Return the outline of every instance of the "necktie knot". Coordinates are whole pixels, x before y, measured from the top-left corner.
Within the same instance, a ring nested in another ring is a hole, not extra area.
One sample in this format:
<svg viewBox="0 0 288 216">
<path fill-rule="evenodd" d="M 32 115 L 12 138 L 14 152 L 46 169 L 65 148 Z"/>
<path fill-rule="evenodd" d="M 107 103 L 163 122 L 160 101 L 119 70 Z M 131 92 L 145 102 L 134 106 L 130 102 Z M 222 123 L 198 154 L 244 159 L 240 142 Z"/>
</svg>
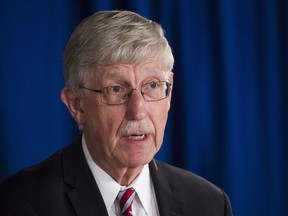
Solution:
<svg viewBox="0 0 288 216">
<path fill-rule="evenodd" d="M 132 216 L 132 203 L 134 198 L 136 194 L 135 190 L 133 188 L 129 188 L 127 189 L 119 192 L 117 199 L 119 202 L 120 206 L 121 216 Z"/>
</svg>

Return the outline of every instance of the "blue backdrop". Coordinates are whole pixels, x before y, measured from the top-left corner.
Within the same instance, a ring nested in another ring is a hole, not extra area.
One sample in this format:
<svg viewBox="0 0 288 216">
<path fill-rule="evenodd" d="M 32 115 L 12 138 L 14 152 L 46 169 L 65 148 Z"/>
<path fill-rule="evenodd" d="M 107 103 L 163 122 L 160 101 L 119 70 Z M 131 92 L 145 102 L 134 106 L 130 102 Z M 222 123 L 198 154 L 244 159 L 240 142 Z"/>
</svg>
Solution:
<svg viewBox="0 0 288 216">
<path fill-rule="evenodd" d="M 174 71 L 175 80 L 172 105 L 164 144 L 157 158 L 190 170 L 203 176 L 223 188 L 230 196 L 235 215 L 248 216 L 288 215 L 288 156 L 288 0 L 149 0 L 101 0 L 33 0 L 27 1 L 7 0 L 0 3 L 0 150 L 0 178 L 43 160 L 59 148 L 68 144 L 77 134 L 76 126 L 61 101 L 59 95 L 63 84 L 61 60 L 65 45 L 72 31 L 81 19 L 96 11 L 106 9 L 129 9 L 161 23 L 171 44 L 176 60 Z"/>
</svg>

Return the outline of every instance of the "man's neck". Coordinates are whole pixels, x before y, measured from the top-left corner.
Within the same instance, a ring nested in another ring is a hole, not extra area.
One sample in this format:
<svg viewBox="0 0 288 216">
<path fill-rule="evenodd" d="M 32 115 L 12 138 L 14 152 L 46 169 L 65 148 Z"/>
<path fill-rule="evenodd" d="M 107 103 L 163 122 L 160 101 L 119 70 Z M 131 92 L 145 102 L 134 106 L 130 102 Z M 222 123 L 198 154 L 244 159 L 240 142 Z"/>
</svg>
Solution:
<svg viewBox="0 0 288 216">
<path fill-rule="evenodd" d="M 94 159 L 92 153 L 91 155 L 94 161 L 97 165 L 111 176 L 119 185 L 123 186 L 127 186 L 131 184 L 137 177 L 141 172 L 143 169 L 144 165 L 140 167 L 139 166 L 135 167 L 123 167 L 112 164 L 113 165 L 107 164 L 101 164 L 101 161 L 96 161 L 98 160 Z"/>
<path fill-rule="evenodd" d="M 128 167 L 124 165 L 119 162 L 112 160 L 107 160 L 107 158 L 102 158 L 97 157 L 94 153 L 96 150 L 90 145 L 86 142 L 84 135 L 82 140 L 86 146 L 89 153 L 93 161 L 103 170 L 115 180 L 119 185 L 123 186 L 127 186 L 131 184 L 137 177 L 141 172 L 143 169 L 144 165 L 138 166 Z"/>
</svg>

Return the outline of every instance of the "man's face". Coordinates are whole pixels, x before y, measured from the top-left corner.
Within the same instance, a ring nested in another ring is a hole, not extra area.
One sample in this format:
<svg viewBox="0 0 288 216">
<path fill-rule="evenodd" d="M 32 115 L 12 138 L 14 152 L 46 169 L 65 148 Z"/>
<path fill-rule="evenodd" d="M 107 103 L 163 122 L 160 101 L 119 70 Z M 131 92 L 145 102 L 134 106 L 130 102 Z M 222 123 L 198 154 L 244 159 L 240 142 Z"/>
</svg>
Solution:
<svg viewBox="0 0 288 216">
<path fill-rule="evenodd" d="M 85 137 L 89 151 L 96 163 L 101 167 L 105 169 L 109 167 L 132 168 L 141 166 L 150 162 L 159 149 L 162 143 L 170 104 L 171 94 L 168 98 L 154 102 L 146 102 L 140 91 L 141 85 L 154 81 L 168 81 L 172 83 L 173 76 L 172 72 L 164 73 L 164 66 L 158 61 L 154 59 L 150 59 L 133 65 L 127 64 L 119 64 L 108 66 L 97 66 L 84 87 L 99 89 L 112 85 L 116 85 L 129 86 L 138 90 L 133 91 L 128 102 L 121 105 L 108 105 L 102 102 L 100 93 L 91 92 L 85 89 L 87 95 L 80 99 L 80 106 L 82 111 L 81 120 Z"/>
</svg>

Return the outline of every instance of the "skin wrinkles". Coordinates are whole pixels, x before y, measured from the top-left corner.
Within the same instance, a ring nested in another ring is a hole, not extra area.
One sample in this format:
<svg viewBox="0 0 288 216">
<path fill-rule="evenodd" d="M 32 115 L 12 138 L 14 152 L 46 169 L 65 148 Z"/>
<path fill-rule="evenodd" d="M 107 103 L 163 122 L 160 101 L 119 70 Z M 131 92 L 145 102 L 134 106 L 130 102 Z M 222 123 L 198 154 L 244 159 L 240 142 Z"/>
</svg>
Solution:
<svg viewBox="0 0 288 216">
<path fill-rule="evenodd" d="M 138 90 L 133 92 L 130 99 L 126 104 L 109 106 L 102 102 L 99 93 L 87 93 L 85 97 L 81 97 L 76 93 L 64 89 L 62 93 L 62 99 L 64 103 L 74 104 L 74 110 L 69 109 L 77 123 L 83 125 L 83 129 L 88 149 L 94 161 L 121 185 L 129 185 L 138 175 L 145 164 L 149 163 L 160 148 L 163 140 L 164 131 L 170 106 L 171 95 L 167 98 L 163 100 L 154 102 L 146 102 L 141 94 Z M 93 74 L 86 84 L 87 87 L 99 89 L 116 82 L 121 82 L 138 89 L 141 85 L 154 79 L 163 81 L 169 79 L 172 84 L 173 80 L 173 72 L 168 73 L 171 76 L 165 76 L 164 68 L 158 60 L 152 59 L 147 60 L 136 64 L 119 64 L 108 66 L 97 66 Z M 135 135 L 137 139 L 130 137 L 127 135 Z M 140 135 L 145 134 L 145 136 Z"/>
<path fill-rule="evenodd" d="M 130 70 L 136 71 L 137 70 L 145 71 L 145 75 L 150 78 L 154 77 L 155 78 L 160 80 L 163 81 L 167 80 L 168 78 L 165 71 L 164 72 L 162 68 L 155 68 L 155 64 L 151 64 L 159 61 L 155 60 L 151 60 L 150 58 L 151 63 L 140 63 L 134 65 L 124 64 L 120 64 L 108 66 L 98 66 L 96 67 L 92 76 L 96 77 L 94 85 L 99 87 L 102 88 L 110 85 L 110 84 L 119 82 L 120 85 L 123 80 L 124 82 L 123 77 L 131 76 L 131 75 L 131 74 L 127 74 L 127 71 Z M 132 86 L 129 82 L 125 83 L 124 84 Z M 98 71 L 103 71 L 103 73 L 99 73 Z M 134 76 L 134 74 L 133 73 L 132 76 Z"/>
</svg>

